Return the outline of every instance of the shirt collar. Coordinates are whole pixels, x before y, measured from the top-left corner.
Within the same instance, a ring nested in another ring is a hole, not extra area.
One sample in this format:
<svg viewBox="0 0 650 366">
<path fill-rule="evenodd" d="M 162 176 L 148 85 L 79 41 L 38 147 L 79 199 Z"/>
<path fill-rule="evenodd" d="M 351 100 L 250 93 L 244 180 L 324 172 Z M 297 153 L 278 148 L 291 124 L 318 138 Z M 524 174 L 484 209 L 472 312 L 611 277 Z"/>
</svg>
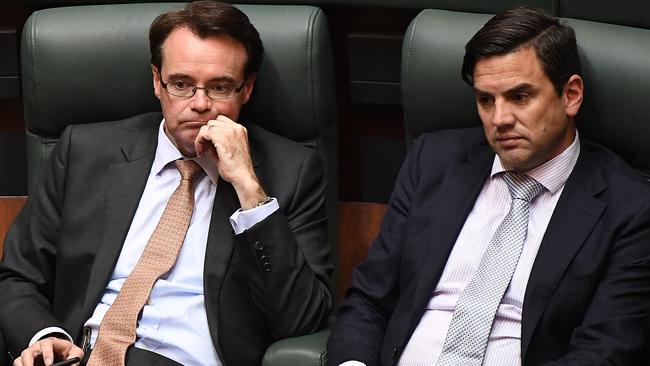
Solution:
<svg viewBox="0 0 650 366">
<path fill-rule="evenodd" d="M 572 144 L 568 147 L 560 154 L 543 164 L 524 173 L 533 178 L 545 187 L 549 191 L 553 193 L 557 192 L 565 183 L 574 167 L 580 152 L 580 143 L 577 130 Z M 503 165 L 499 156 L 496 154 L 491 173 L 491 179 L 500 173 L 508 171 Z"/>
<path fill-rule="evenodd" d="M 156 175 L 159 175 L 166 166 L 172 162 L 179 159 L 184 158 L 178 149 L 169 138 L 164 131 L 164 118 L 159 126 L 158 139 L 158 143 L 152 168 Z M 218 182 L 219 176 L 218 169 L 205 154 L 203 157 L 197 158 L 191 158 L 199 164 L 209 177 L 213 184 L 216 186 Z"/>
</svg>

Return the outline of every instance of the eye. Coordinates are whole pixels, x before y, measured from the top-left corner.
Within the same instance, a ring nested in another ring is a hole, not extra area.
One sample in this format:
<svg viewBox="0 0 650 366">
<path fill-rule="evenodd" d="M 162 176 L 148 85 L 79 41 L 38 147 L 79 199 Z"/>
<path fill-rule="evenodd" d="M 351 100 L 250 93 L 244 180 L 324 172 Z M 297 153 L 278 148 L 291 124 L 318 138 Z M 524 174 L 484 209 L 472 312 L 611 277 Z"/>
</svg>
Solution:
<svg viewBox="0 0 650 366">
<path fill-rule="evenodd" d="M 516 93 L 511 97 L 512 101 L 516 102 L 517 103 L 525 103 L 529 100 L 530 96 L 528 93 Z"/>
<path fill-rule="evenodd" d="M 181 91 L 186 90 L 192 88 L 192 85 L 186 82 L 181 80 L 176 80 L 178 81 L 172 81 L 170 84 L 177 90 Z"/>
<path fill-rule="evenodd" d="M 480 95 L 476 95 L 476 99 L 477 103 L 481 106 L 487 106 L 493 102 L 493 98 L 491 96 L 482 94 L 478 94 Z"/>
<path fill-rule="evenodd" d="M 232 88 L 233 87 L 227 84 L 217 84 L 209 87 L 210 93 L 213 93 L 217 95 L 225 95 L 229 94 L 229 93 Z"/>
</svg>

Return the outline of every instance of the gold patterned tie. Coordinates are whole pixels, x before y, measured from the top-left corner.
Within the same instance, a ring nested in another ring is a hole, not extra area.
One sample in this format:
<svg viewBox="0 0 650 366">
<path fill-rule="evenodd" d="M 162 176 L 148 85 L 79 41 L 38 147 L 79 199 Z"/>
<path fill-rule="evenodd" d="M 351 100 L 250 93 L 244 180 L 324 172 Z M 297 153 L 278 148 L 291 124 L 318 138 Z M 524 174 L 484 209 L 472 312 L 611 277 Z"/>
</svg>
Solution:
<svg viewBox="0 0 650 366">
<path fill-rule="evenodd" d="M 105 315 L 100 325 L 98 337 L 87 365 L 92 366 L 115 365 L 124 365 L 127 348 L 135 342 L 137 322 L 139 314 L 149 297 L 154 284 L 159 277 L 170 271 L 176 260 L 189 226 L 194 206 L 194 186 L 193 182 L 202 170 L 198 164 L 191 160 L 176 160 L 175 164 L 181 175 L 181 182 L 171 196 L 161 218 L 134 269 L 127 278 L 114 302 Z"/>
</svg>

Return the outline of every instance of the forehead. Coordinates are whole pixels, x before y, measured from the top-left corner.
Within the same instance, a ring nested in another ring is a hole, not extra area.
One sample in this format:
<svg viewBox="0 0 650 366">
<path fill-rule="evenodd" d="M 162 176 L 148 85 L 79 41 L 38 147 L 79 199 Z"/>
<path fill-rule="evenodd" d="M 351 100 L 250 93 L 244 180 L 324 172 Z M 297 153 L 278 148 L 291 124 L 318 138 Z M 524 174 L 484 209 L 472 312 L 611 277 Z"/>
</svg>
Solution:
<svg viewBox="0 0 650 366">
<path fill-rule="evenodd" d="M 504 55 L 493 56 L 477 60 L 474 70 L 474 88 L 482 90 L 489 91 L 494 89 L 498 90 L 525 83 L 540 87 L 548 85 L 552 85 L 550 80 L 546 75 L 538 58 L 532 47 L 524 47 Z"/>
<path fill-rule="evenodd" d="M 162 44 L 162 66 L 166 74 L 173 73 L 180 73 L 192 76 L 214 73 L 210 77 L 225 76 L 241 79 L 247 59 L 246 48 L 239 42 L 228 35 L 210 36 L 202 39 L 184 26 L 173 30 Z"/>
</svg>

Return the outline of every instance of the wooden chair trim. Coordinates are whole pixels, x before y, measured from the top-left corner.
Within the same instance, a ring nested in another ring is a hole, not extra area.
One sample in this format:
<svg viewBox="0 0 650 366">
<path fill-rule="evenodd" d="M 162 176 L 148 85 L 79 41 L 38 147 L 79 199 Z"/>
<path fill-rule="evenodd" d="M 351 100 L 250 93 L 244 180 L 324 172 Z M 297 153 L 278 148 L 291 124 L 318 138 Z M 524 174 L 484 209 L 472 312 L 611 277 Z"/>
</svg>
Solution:
<svg viewBox="0 0 650 366">
<path fill-rule="evenodd" d="M 27 196 L 0 196 L 0 258 L 2 257 L 4 246 L 4 241 L 8 230 L 15 218 L 22 208 L 27 200 Z"/>
<path fill-rule="evenodd" d="M 380 225 L 388 204 L 363 202 L 348 202 L 338 201 L 339 227 L 338 266 L 337 297 L 337 301 L 342 300 L 351 282 L 353 268 L 366 258 L 366 256 L 373 239 L 378 235 Z"/>
</svg>

